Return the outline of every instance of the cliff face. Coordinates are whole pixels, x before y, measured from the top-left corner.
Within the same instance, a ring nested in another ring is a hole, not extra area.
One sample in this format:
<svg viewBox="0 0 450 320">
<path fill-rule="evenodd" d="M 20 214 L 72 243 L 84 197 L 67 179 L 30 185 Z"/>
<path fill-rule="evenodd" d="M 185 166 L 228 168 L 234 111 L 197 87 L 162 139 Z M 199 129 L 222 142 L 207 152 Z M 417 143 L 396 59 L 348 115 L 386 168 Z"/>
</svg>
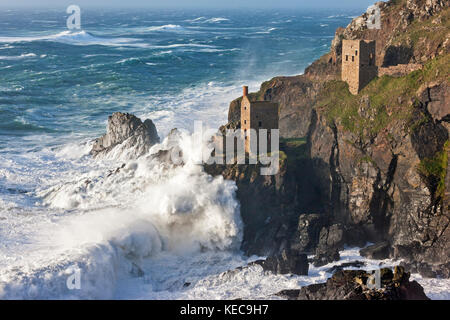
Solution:
<svg viewBox="0 0 450 320">
<path fill-rule="evenodd" d="M 319 185 L 315 184 L 321 180 L 316 177 L 307 155 L 307 146 L 304 139 L 289 141 L 282 141 L 281 146 L 280 169 L 277 175 L 261 176 L 259 165 L 205 165 L 205 171 L 212 175 L 221 175 L 226 179 L 235 181 L 238 187 L 237 196 L 240 202 L 240 210 L 245 227 L 242 248 L 247 254 L 269 255 L 278 253 L 291 247 L 292 239 L 297 227 L 299 212 L 307 213 L 311 211 L 324 213 L 325 209 L 320 200 Z"/>
<path fill-rule="evenodd" d="M 328 241 L 321 242 L 321 233 L 337 238 L 331 252 L 344 244 L 388 241 L 390 255 L 409 260 L 413 269 L 428 270 L 428 274 L 449 276 L 450 268 L 449 161 L 449 141 L 450 117 L 449 113 L 450 11 L 448 0 L 398 0 L 375 5 L 381 10 L 381 30 L 367 29 L 367 13 L 353 20 L 347 28 L 338 29 L 330 51 L 307 68 L 304 75 L 293 77 L 278 77 L 262 84 L 260 91 L 253 95 L 258 98 L 278 102 L 280 106 L 280 124 L 281 136 L 288 138 L 306 137 L 305 151 L 307 156 L 298 161 L 288 158 L 285 169 L 276 177 L 250 179 L 242 168 L 223 168 L 214 172 L 237 181 L 246 231 L 243 248 L 249 253 L 264 253 L 276 251 L 285 246 L 319 254 Z M 351 95 L 346 84 L 340 81 L 341 49 L 342 39 L 358 39 L 377 40 L 377 65 L 387 67 L 403 64 L 422 64 L 422 69 L 404 67 L 414 72 L 394 77 L 385 75 L 374 80 L 356 96 Z M 239 121 L 239 98 L 230 105 L 229 121 Z"/>
</svg>

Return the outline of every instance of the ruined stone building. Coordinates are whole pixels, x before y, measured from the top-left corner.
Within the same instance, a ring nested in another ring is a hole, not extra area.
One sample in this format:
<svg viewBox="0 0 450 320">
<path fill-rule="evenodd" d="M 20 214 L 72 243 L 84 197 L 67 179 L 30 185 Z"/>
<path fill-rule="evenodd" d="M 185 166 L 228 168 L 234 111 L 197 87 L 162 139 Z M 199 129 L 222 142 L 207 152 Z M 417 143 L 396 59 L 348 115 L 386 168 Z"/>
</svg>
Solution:
<svg viewBox="0 0 450 320">
<path fill-rule="evenodd" d="M 250 101 L 248 94 L 248 86 L 243 86 L 243 97 L 241 105 L 241 128 L 245 136 L 245 149 L 246 153 L 250 153 L 250 144 L 251 138 L 247 131 L 250 129 L 255 129 L 259 137 L 259 129 L 268 129 L 267 138 L 267 150 L 270 151 L 271 139 L 271 134 L 270 129 L 279 129 L 279 123 L 278 105 L 279 104 L 267 101 Z M 259 140 L 257 144 L 259 147 Z"/>
<path fill-rule="evenodd" d="M 356 40 L 343 40 L 342 45 L 342 80 L 348 83 L 350 92 L 353 94 L 358 94 L 360 90 L 366 86 L 372 79 L 376 77 L 378 73 L 378 69 L 376 65 L 376 41 Z"/>
</svg>

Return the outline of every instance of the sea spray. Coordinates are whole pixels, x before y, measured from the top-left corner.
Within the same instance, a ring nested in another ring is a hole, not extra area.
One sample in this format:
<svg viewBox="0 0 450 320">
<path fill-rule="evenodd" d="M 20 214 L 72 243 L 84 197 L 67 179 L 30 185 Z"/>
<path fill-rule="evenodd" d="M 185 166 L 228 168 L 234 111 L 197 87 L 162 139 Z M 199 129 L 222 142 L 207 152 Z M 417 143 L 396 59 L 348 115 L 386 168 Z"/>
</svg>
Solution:
<svg viewBox="0 0 450 320">
<path fill-rule="evenodd" d="M 174 143 L 166 140 L 152 149 L 149 154 L 126 164 L 121 170 L 95 177 L 88 173 L 77 181 L 67 181 L 47 190 L 41 190 L 44 204 L 56 210 L 63 210 L 66 214 L 48 223 L 39 225 L 31 241 L 34 252 L 32 258 L 22 260 L 0 273 L 0 294 L 2 298 L 110 298 L 114 295 L 117 278 L 132 277 L 145 261 L 164 253 L 179 257 L 195 255 L 205 251 L 238 250 L 242 237 L 242 224 L 240 219 L 238 202 L 235 198 L 235 184 L 220 177 L 214 178 L 204 173 L 202 167 L 193 163 L 190 156 L 193 145 L 191 135 L 183 133 L 177 142 L 183 154 L 183 165 L 172 165 L 162 162 L 150 154 Z M 81 285 L 79 290 L 71 290 L 65 285 L 71 269 L 75 266 L 80 270 Z"/>
</svg>

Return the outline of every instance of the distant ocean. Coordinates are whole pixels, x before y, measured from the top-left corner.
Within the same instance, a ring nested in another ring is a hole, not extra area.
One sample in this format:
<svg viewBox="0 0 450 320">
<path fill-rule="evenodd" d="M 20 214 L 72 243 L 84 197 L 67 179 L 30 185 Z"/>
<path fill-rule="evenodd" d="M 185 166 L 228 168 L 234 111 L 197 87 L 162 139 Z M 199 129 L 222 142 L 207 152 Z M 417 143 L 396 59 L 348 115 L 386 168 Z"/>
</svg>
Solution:
<svg viewBox="0 0 450 320">
<path fill-rule="evenodd" d="M 226 123 L 228 103 L 241 94 L 241 86 L 246 84 L 255 92 L 262 82 L 275 76 L 301 74 L 310 63 L 328 51 L 336 28 L 347 25 L 362 10 L 280 11 L 244 10 L 240 11 L 138 10 L 85 10 L 81 9 L 82 30 L 67 31 L 65 10 L 0 10 L 0 298 L 76 298 L 159 299 L 268 298 L 278 291 L 324 280 L 330 275 L 322 268 L 312 268 L 309 277 L 267 275 L 255 266 L 230 275 L 222 272 L 244 265 L 256 257 L 246 258 L 238 251 L 243 229 L 233 183 L 209 177 L 197 166 L 191 165 L 171 170 L 162 170 L 157 164 L 142 160 L 130 161 L 118 175 L 109 176 L 107 171 L 122 163 L 119 159 L 92 159 L 89 155 L 92 140 L 104 133 L 108 115 L 116 111 L 128 112 L 153 120 L 162 139 L 175 127 L 185 130 L 182 150 L 191 150 L 188 132 L 193 130 L 193 120 L 202 120 L 212 129 Z M 81 287 L 71 290 L 66 282 L 69 276 L 80 275 Z M 348 249 L 342 255 L 343 259 L 358 257 L 357 249 Z"/>
</svg>

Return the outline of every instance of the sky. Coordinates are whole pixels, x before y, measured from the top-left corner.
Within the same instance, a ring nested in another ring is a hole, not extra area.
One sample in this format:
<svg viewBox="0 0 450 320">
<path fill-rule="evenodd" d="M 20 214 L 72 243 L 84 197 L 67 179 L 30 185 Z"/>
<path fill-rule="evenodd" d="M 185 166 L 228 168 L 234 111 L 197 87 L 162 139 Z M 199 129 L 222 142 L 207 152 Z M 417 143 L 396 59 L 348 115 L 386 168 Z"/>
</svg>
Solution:
<svg viewBox="0 0 450 320">
<path fill-rule="evenodd" d="M 313 1 L 309 0 L 213 0 L 69 0 L 0 0 L 0 6 L 5 7 L 48 7 L 53 8 L 66 7 L 71 4 L 75 4 L 81 7 L 138 7 L 161 8 L 259 8 L 351 8 L 362 9 L 366 8 L 378 0 L 317 0 Z"/>
</svg>

